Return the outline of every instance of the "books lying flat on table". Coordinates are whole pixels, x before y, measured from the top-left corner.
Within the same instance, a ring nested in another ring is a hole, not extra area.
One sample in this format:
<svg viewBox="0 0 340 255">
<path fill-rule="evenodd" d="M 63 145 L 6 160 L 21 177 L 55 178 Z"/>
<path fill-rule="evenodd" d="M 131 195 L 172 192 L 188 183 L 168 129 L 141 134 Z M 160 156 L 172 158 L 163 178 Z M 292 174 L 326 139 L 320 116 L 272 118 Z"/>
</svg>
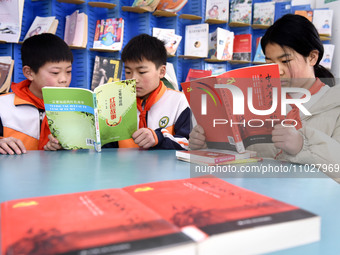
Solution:
<svg viewBox="0 0 340 255">
<path fill-rule="evenodd" d="M 122 72 L 122 64 L 121 60 L 112 58 L 110 57 L 96 56 L 95 58 L 93 72 L 91 87 L 91 90 L 93 90 L 100 85 L 107 83 L 110 83 L 114 81 L 118 81 L 121 80 Z"/>
<path fill-rule="evenodd" d="M 91 90 L 79 88 L 44 87 L 42 90 L 46 113 L 50 129 L 53 136 L 57 138 L 61 145 L 65 149 L 92 149 L 101 150 L 101 145 L 121 140 L 129 139 L 137 129 L 136 85 L 135 80 L 124 80 L 105 84 L 95 88 L 93 93 Z"/>
<path fill-rule="evenodd" d="M 202 177 L 141 184 L 114 189 L 90 191 L 68 194 L 14 200 L 1 203 L 1 232 L 2 254 L 14 254 L 17 250 L 24 254 L 122 254 L 128 253 L 149 254 L 217 255 L 224 254 L 260 254 L 314 242 L 320 240 L 320 217 L 303 209 L 231 184 L 213 176 L 202 176 Z"/>
<path fill-rule="evenodd" d="M 178 159 L 185 160 L 189 162 L 203 163 L 212 164 L 216 164 L 246 159 L 252 158 L 257 156 L 257 153 L 254 151 L 246 151 L 243 153 L 238 153 L 234 151 L 229 150 L 207 149 L 202 149 L 200 150 L 180 151 L 176 151 L 176 156 Z"/>
<path fill-rule="evenodd" d="M 35 35 L 41 34 L 44 33 L 50 33 L 55 34 L 58 26 L 59 21 L 57 20 L 55 16 L 44 17 L 36 16 L 28 31 L 25 36 L 24 40 Z"/>
<path fill-rule="evenodd" d="M 205 132 L 206 140 L 208 147 L 220 149 L 235 150 L 240 153 L 244 152 L 246 147 L 253 144 L 260 143 L 272 143 L 271 134 L 274 125 L 279 123 L 283 118 L 281 114 L 281 104 L 273 105 L 273 93 L 280 99 L 280 76 L 278 66 L 274 64 L 253 66 L 228 71 L 220 75 L 193 80 L 189 82 L 185 82 L 181 84 L 197 123 L 202 126 Z M 248 88 L 252 89 L 251 100 L 252 111 L 248 102 Z M 216 88 L 223 86 L 226 88 Z M 233 97 L 237 97 L 237 99 L 233 100 Z"/>
<path fill-rule="evenodd" d="M 12 56 L 1 56 L 0 59 L 0 94 L 3 93 L 7 93 L 9 90 L 11 85 L 14 62 L 14 60 L 10 57 Z"/>
</svg>

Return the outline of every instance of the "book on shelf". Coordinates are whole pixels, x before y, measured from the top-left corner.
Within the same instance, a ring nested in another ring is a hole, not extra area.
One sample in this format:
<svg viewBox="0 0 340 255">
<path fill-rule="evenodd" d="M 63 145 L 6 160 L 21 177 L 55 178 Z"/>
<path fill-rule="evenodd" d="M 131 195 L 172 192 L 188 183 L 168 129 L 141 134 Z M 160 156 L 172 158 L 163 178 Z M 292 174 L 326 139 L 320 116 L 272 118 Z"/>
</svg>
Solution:
<svg viewBox="0 0 340 255">
<path fill-rule="evenodd" d="M 260 143 L 272 143 L 271 136 L 274 125 L 279 123 L 283 118 L 281 114 L 281 104 L 274 105 L 273 93 L 280 99 L 280 77 L 278 65 L 274 64 L 265 65 L 258 65 L 241 68 L 228 71 L 220 75 L 193 80 L 189 82 L 185 82 L 181 84 L 191 109 L 198 124 L 202 126 L 205 132 L 206 140 L 209 149 L 210 148 L 233 150 L 241 153 L 245 152 L 249 145 Z M 251 105 L 251 110 L 248 101 L 249 96 L 252 98 Z M 248 88 L 251 88 L 252 94 L 248 94 Z M 233 100 L 234 94 L 237 94 L 237 100 Z"/>
<path fill-rule="evenodd" d="M 22 25 L 22 21 L 24 6 L 24 0 L 8 0 L 4 1 L 0 1 L 0 41 L 11 43 L 18 43 L 20 38 Z"/>
<path fill-rule="evenodd" d="M 178 35 L 173 32 L 173 29 L 167 29 L 155 28 L 154 26 L 153 31 L 153 36 L 164 42 L 164 45 L 167 51 L 167 54 L 170 55 L 175 55 L 178 47 L 182 39 L 182 36 Z"/>
<path fill-rule="evenodd" d="M 10 86 L 11 86 L 12 76 L 13 71 L 14 61 L 11 57 L 12 56 L 0 56 L 0 94 L 9 92 Z"/>
<path fill-rule="evenodd" d="M 313 20 L 313 11 L 311 10 L 295 10 L 294 14 L 304 16 L 302 17 L 306 17 L 311 23 Z"/>
<path fill-rule="evenodd" d="M 109 19 L 105 19 L 97 20 L 96 24 L 96 28 L 94 40 L 93 45 L 93 49 L 100 49 L 116 51 L 120 51 L 122 48 L 123 43 L 124 27 L 124 22 L 123 18 L 107 18 Z"/>
<path fill-rule="evenodd" d="M 323 57 L 320 62 L 321 65 L 330 70 L 332 66 L 332 62 L 334 53 L 335 45 L 331 44 L 324 44 L 324 53 Z"/>
<path fill-rule="evenodd" d="M 175 34 L 175 29 L 167 28 L 163 28 L 153 27 L 152 30 L 152 36 L 153 36 L 157 38 L 158 38 L 158 37 L 160 33 Z"/>
<path fill-rule="evenodd" d="M 212 72 L 211 75 L 215 75 L 213 76 L 219 75 L 227 71 L 227 67 L 226 64 L 222 63 L 205 63 L 205 70 L 208 70 Z"/>
<path fill-rule="evenodd" d="M 156 8 L 158 10 L 159 10 L 176 13 L 180 11 L 186 4 L 189 1 L 187 0 L 160 0 Z"/>
<path fill-rule="evenodd" d="M 275 2 L 255 2 L 253 8 L 253 25 L 257 25 L 270 26 L 274 23 L 275 13 Z"/>
<path fill-rule="evenodd" d="M 186 77 L 186 82 L 191 81 L 195 79 L 197 79 L 210 76 L 212 75 L 212 71 L 210 70 L 206 70 L 196 69 L 190 68 Z"/>
<path fill-rule="evenodd" d="M 230 0 L 230 16 L 229 23 L 240 23 L 245 25 L 249 25 L 251 24 L 252 10 L 252 0 L 241 1 L 237 0 Z"/>
<path fill-rule="evenodd" d="M 332 28 L 333 10 L 331 9 L 315 9 L 313 12 L 313 23 L 320 35 L 329 36 L 333 35 L 332 34 Z"/>
<path fill-rule="evenodd" d="M 285 1 L 281 2 L 275 1 L 275 21 L 286 14 L 288 14 L 292 13 L 291 6 L 291 1 Z"/>
<path fill-rule="evenodd" d="M 253 61 L 255 63 L 266 63 L 265 56 L 262 49 L 260 41 L 261 39 L 261 37 L 258 37 L 256 40 L 256 50 Z"/>
<path fill-rule="evenodd" d="M 166 72 L 165 76 L 161 79 L 165 85 L 167 87 L 175 90 L 179 90 L 178 82 L 177 79 L 175 70 L 173 64 L 169 62 L 167 62 L 166 65 Z"/>
<path fill-rule="evenodd" d="M 34 251 L 38 254 L 120 254 L 124 253 L 201 255 L 208 254 L 256 254 L 276 251 L 314 242 L 320 240 L 320 216 L 296 206 L 229 183 L 221 179 L 208 175 L 194 178 L 147 183 L 118 188 L 12 200 L 1 203 L 1 232 L 2 254 L 11 254 L 19 249 L 23 254 L 30 254 Z"/>
<path fill-rule="evenodd" d="M 252 35 L 250 34 L 239 34 L 234 36 L 233 51 L 233 55 L 232 60 L 243 61 L 251 61 L 251 51 L 252 39 Z"/>
<path fill-rule="evenodd" d="M 210 59 L 225 60 L 231 60 L 232 58 L 233 52 L 234 32 L 218 27 L 215 31 L 209 33 L 209 37 L 208 46 L 209 47 L 208 54 L 208 58 Z"/>
<path fill-rule="evenodd" d="M 176 151 L 176 157 L 182 160 L 186 160 L 190 162 L 204 163 L 211 164 L 217 164 L 234 161 L 252 158 L 257 156 L 257 152 L 248 150 L 243 153 L 238 153 L 235 151 L 230 150 L 208 149 L 199 149 L 201 150 L 180 151 Z"/>
<path fill-rule="evenodd" d="M 141 7 L 150 12 L 153 12 L 159 4 L 160 0 L 134 0 L 132 7 Z"/>
<path fill-rule="evenodd" d="M 84 13 L 79 13 L 79 10 L 74 11 L 71 15 L 67 15 L 65 18 L 65 32 L 64 39 L 66 43 L 70 46 L 74 46 L 79 47 L 86 48 L 88 36 L 88 16 Z"/>
<path fill-rule="evenodd" d="M 92 91 L 87 89 L 77 88 L 53 87 L 45 87 L 42 89 L 47 119 L 52 135 L 57 138 L 61 145 L 65 149 L 94 149 L 97 151 L 101 151 L 101 146 L 108 143 L 131 138 L 132 134 L 137 130 L 136 80 L 123 80 L 121 81 L 107 83 L 99 86 Z"/>
<path fill-rule="evenodd" d="M 25 36 L 24 40 L 35 35 L 41 34 L 44 33 L 50 33 L 55 34 L 59 23 L 59 21 L 55 16 L 51 16 L 45 17 L 36 16 L 31 25 L 28 31 Z"/>
<path fill-rule="evenodd" d="M 91 88 L 92 92 L 98 86 L 103 84 L 121 80 L 122 76 L 122 61 L 118 59 L 115 59 L 111 57 L 97 56 L 95 56 L 91 86 Z"/>
<path fill-rule="evenodd" d="M 206 0 L 206 4 L 205 19 L 208 20 L 219 20 L 223 21 L 228 22 L 229 18 L 229 0 Z"/>
<path fill-rule="evenodd" d="M 189 56 L 205 58 L 208 56 L 208 51 L 209 29 L 209 24 L 205 23 L 201 23 L 203 24 L 186 25 L 185 28 L 185 41 L 184 54 L 185 56 Z"/>
</svg>

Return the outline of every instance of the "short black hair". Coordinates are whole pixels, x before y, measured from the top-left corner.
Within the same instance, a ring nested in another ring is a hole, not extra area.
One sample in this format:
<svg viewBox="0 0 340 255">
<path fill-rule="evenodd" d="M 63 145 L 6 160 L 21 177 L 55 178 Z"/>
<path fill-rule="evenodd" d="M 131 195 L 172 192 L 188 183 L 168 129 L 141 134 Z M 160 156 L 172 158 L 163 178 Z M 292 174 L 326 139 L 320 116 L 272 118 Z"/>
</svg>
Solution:
<svg viewBox="0 0 340 255">
<path fill-rule="evenodd" d="M 57 36 L 53 34 L 49 33 L 44 33 L 27 38 L 24 41 L 21 48 L 21 52 L 22 66 L 29 66 L 36 74 L 40 68 L 48 62 L 55 62 L 53 63 L 64 61 L 73 63 L 73 56 L 72 52 L 69 47 L 64 40 Z"/>
<path fill-rule="evenodd" d="M 147 34 L 140 34 L 140 35 L 133 37 L 126 45 L 123 50 L 121 55 L 121 59 L 124 63 L 130 61 L 136 62 L 140 62 L 145 59 L 154 63 L 157 69 L 158 68 L 163 65 L 166 65 L 167 57 L 167 52 L 164 45 L 164 42 L 154 37 Z"/>
</svg>

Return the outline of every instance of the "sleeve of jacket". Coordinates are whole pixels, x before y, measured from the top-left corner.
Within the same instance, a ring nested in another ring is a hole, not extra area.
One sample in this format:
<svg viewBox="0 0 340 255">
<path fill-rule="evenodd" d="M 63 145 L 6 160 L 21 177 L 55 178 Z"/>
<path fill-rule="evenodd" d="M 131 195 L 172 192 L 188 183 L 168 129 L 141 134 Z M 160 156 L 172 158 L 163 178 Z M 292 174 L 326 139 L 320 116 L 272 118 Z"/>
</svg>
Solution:
<svg viewBox="0 0 340 255">
<path fill-rule="evenodd" d="M 302 149 L 299 153 L 295 155 L 291 155 L 284 153 L 282 153 L 281 159 L 289 160 L 291 162 L 302 164 L 315 164 L 316 168 L 323 172 L 332 178 L 340 178 L 340 173 L 339 169 L 340 163 L 340 159 L 339 155 L 340 149 L 340 126 L 338 125 L 331 136 L 321 131 L 310 126 L 303 127 L 299 130 L 304 138 L 304 144 Z M 337 122 L 340 124 L 340 120 Z"/>
<path fill-rule="evenodd" d="M 188 142 L 190 130 L 191 109 L 188 106 L 179 116 L 176 121 L 174 125 L 174 135 L 171 134 L 167 129 L 163 128 L 159 128 L 153 131 L 157 137 L 158 141 L 157 145 L 149 149 L 165 149 L 188 150 Z"/>
</svg>

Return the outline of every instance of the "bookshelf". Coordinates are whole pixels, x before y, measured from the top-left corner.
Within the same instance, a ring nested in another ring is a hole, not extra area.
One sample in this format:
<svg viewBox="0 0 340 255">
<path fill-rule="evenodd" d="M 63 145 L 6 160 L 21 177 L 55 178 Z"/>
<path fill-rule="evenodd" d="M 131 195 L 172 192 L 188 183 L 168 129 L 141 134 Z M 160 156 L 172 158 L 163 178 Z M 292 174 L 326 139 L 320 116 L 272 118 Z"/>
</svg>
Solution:
<svg viewBox="0 0 340 255">
<path fill-rule="evenodd" d="M 115 51 L 99 50 L 93 49 L 93 42 L 96 23 L 97 19 L 115 18 L 122 17 L 125 23 L 124 32 L 123 47 L 133 37 L 141 33 L 146 33 L 152 35 L 152 28 L 154 27 L 175 29 L 176 34 L 182 35 L 182 40 L 178 48 L 175 56 L 168 56 L 168 62 L 172 63 L 175 69 L 179 83 L 184 81 L 190 68 L 197 69 L 204 69 L 206 63 L 213 63 L 225 65 L 227 70 L 233 69 L 255 64 L 251 62 L 229 61 L 212 60 L 188 56 L 184 56 L 185 32 L 185 26 L 194 24 L 205 23 L 209 23 L 209 33 L 215 30 L 219 27 L 233 31 L 235 35 L 248 33 L 252 35 L 252 52 L 251 59 L 253 59 L 256 51 L 256 38 L 262 36 L 265 32 L 267 27 L 258 27 L 250 25 L 231 24 L 224 21 L 214 20 L 205 20 L 206 0 L 191 0 L 177 13 L 173 13 L 162 11 L 149 12 L 142 8 L 131 7 L 133 0 L 102 0 L 98 1 L 94 0 L 25 0 L 21 34 L 19 43 L 0 43 L 0 56 L 11 55 L 15 62 L 13 74 L 13 81 L 18 82 L 26 78 L 22 74 L 22 67 L 20 50 L 22 41 L 35 17 L 36 16 L 55 16 L 60 21 L 56 33 L 59 37 L 64 38 L 65 16 L 71 14 L 76 10 L 84 12 L 88 15 L 88 40 L 86 48 L 71 47 L 74 57 L 73 71 L 71 87 L 91 88 L 91 84 L 95 55 L 115 58 L 120 59 L 121 51 Z M 286 11 L 285 5 L 288 2 L 277 2 L 275 5 L 276 17 Z M 253 4 L 261 0 L 253 0 Z M 322 38 L 327 41 L 332 38 Z"/>
</svg>

